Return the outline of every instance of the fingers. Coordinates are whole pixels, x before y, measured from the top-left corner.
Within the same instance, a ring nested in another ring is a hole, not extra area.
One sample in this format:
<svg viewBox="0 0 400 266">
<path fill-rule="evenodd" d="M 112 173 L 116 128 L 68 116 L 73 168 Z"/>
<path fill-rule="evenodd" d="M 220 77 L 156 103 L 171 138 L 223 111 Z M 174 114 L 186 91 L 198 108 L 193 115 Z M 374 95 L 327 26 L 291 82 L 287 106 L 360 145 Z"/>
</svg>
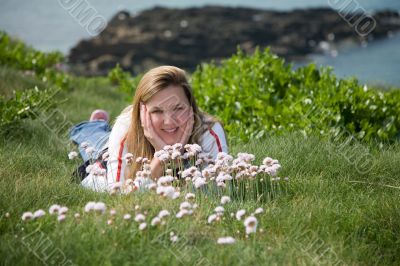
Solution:
<svg viewBox="0 0 400 266">
<path fill-rule="evenodd" d="M 189 112 L 189 116 L 185 126 L 183 134 L 180 141 L 183 144 L 187 144 L 191 135 L 193 131 L 194 119 L 192 107 Z"/>
<path fill-rule="evenodd" d="M 140 103 L 140 118 L 141 126 L 144 127 L 145 113 L 145 109 L 144 109 L 145 107 L 143 103 Z"/>
<path fill-rule="evenodd" d="M 141 110 L 140 115 L 141 119 L 141 123 L 144 133 L 144 134 L 147 138 L 150 137 L 148 127 L 148 117 L 147 119 L 148 114 L 147 109 L 145 105 L 146 104 L 141 103 Z"/>
<path fill-rule="evenodd" d="M 145 106 L 145 115 L 146 127 L 149 132 L 149 133 L 153 135 L 155 132 L 154 133 L 154 128 L 152 122 L 151 117 L 149 112 L 147 112 L 147 108 Z"/>
</svg>

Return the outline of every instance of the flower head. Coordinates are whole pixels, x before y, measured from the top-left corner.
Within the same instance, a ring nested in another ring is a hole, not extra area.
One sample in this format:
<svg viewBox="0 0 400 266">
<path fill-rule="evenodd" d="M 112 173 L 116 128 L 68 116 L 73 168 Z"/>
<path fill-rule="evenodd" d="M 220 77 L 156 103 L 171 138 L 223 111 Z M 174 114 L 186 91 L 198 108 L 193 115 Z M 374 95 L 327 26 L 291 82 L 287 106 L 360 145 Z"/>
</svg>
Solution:
<svg viewBox="0 0 400 266">
<path fill-rule="evenodd" d="M 144 222 L 145 220 L 145 216 L 144 215 L 139 213 L 139 215 L 138 213 L 135 217 L 135 221 L 139 223 L 140 222 Z"/>
<path fill-rule="evenodd" d="M 74 151 L 72 151 L 68 154 L 68 158 L 71 160 L 72 160 L 78 156 L 78 153 Z"/>
<path fill-rule="evenodd" d="M 244 223 L 246 230 L 246 234 L 256 233 L 258 223 L 257 219 L 253 216 L 250 216 L 245 219 Z"/>
<path fill-rule="evenodd" d="M 61 206 L 57 204 L 52 204 L 54 205 L 51 205 L 49 209 L 49 213 L 50 215 L 57 214 L 59 210 L 61 207 Z"/>
<path fill-rule="evenodd" d="M 207 184 L 206 179 L 204 178 L 199 177 L 194 180 L 194 185 L 197 189 Z"/>
<path fill-rule="evenodd" d="M 21 218 L 22 218 L 23 221 L 27 221 L 33 219 L 34 217 L 33 213 L 31 212 L 24 212 Z"/>
<path fill-rule="evenodd" d="M 33 215 L 33 218 L 39 218 L 45 215 L 46 213 L 44 210 L 40 209 L 36 211 L 35 211 Z"/>
<path fill-rule="evenodd" d="M 236 215 L 236 219 L 240 221 L 241 220 L 243 215 L 245 215 L 246 211 L 247 210 L 242 209 L 238 211 L 237 211 Z"/>
<path fill-rule="evenodd" d="M 139 226 L 139 230 L 143 231 L 143 230 L 147 228 L 147 224 L 145 223 L 141 223 Z"/>
<path fill-rule="evenodd" d="M 125 161 L 127 165 L 131 165 L 133 162 L 134 157 L 132 153 L 126 153 L 124 157 Z"/>
<path fill-rule="evenodd" d="M 187 200 L 194 199 L 195 198 L 195 194 L 193 193 L 188 193 L 185 195 L 185 199 Z"/>
<path fill-rule="evenodd" d="M 255 214 L 260 214 L 264 212 L 264 209 L 260 207 L 256 209 L 254 213 Z"/>
<path fill-rule="evenodd" d="M 58 210 L 58 214 L 61 215 L 66 214 L 68 211 L 69 210 L 68 207 L 64 206 L 63 206 Z"/>
<path fill-rule="evenodd" d="M 97 202 L 89 202 L 85 205 L 84 210 L 85 212 L 89 212 L 93 210 L 94 210 L 96 203 Z"/>
<path fill-rule="evenodd" d="M 192 208 L 192 204 L 188 203 L 190 202 L 184 201 L 186 202 L 182 202 L 180 205 L 180 210 L 187 209 L 185 210 L 190 210 Z"/>
<path fill-rule="evenodd" d="M 63 222 L 66 218 L 67 217 L 63 214 L 60 215 L 59 214 L 57 218 L 58 222 Z"/>
<path fill-rule="evenodd" d="M 213 214 L 209 216 L 208 219 L 208 223 L 210 224 L 215 221 L 218 217 L 216 214 Z"/>
<path fill-rule="evenodd" d="M 95 211 L 102 214 L 106 211 L 106 205 L 102 202 L 96 202 L 93 209 Z"/>
<path fill-rule="evenodd" d="M 221 204 L 223 205 L 227 203 L 231 202 L 231 200 L 229 196 L 222 196 L 221 200 Z"/>
<path fill-rule="evenodd" d="M 157 216 L 158 217 L 154 217 L 151 221 L 151 225 L 154 226 L 159 225 L 161 223 L 161 219 Z"/>
<path fill-rule="evenodd" d="M 159 218 L 161 219 L 165 217 L 170 215 L 170 212 L 167 210 L 161 210 L 158 215 Z"/>
<path fill-rule="evenodd" d="M 220 237 L 222 238 L 218 238 L 217 243 L 220 244 L 233 244 L 235 243 L 235 239 L 232 237 Z"/>
<path fill-rule="evenodd" d="M 225 210 L 224 207 L 220 206 L 219 206 L 214 209 L 215 213 L 220 214 L 218 215 L 222 215 L 223 214 Z"/>
</svg>

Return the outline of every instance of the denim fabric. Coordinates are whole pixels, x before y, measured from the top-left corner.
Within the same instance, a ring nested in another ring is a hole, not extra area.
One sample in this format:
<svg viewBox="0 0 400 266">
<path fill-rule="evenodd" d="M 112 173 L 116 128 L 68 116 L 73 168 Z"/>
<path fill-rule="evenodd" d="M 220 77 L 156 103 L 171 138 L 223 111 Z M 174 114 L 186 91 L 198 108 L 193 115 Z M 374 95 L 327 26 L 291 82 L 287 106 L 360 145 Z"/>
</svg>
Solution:
<svg viewBox="0 0 400 266">
<path fill-rule="evenodd" d="M 79 147 L 79 151 L 84 161 L 85 162 L 89 160 L 94 160 L 98 157 L 100 152 L 104 149 L 106 144 L 108 141 L 111 129 L 107 121 L 100 120 L 96 120 L 94 121 L 88 121 L 82 122 L 74 126 L 70 131 L 70 140 L 77 144 Z M 94 148 L 95 151 L 91 154 L 87 154 L 81 146 L 83 142 L 89 143 L 89 146 Z"/>
</svg>

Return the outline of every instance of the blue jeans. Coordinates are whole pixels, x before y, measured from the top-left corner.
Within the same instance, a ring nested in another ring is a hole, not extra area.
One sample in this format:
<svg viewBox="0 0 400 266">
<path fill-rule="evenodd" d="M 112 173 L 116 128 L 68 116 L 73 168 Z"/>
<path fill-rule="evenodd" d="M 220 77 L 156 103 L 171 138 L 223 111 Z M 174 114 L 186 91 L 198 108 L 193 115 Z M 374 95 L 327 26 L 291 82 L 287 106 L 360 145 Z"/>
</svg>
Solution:
<svg viewBox="0 0 400 266">
<path fill-rule="evenodd" d="M 82 158 L 85 162 L 89 160 L 93 160 L 97 159 L 99 155 L 102 151 L 108 141 L 111 129 L 107 121 L 100 120 L 93 121 L 88 121 L 82 122 L 74 126 L 70 131 L 70 140 L 77 144 L 79 147 L 79 151 Z M 95 151 L 91 154 L 87 154 L 81 146 L 82 142 L 88 142 L 89 146 L 94 148 Z"/>
</svg>

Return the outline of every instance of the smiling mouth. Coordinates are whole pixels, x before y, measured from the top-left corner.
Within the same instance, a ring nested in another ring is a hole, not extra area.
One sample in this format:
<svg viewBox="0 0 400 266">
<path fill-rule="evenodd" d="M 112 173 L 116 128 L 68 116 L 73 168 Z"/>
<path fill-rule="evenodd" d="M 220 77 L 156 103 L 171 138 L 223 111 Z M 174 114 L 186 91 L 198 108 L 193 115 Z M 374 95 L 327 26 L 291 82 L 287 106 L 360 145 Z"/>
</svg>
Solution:
<svg viewBox="0 0 400 266">
<path fill-rule="evenodd" d="M 173 129 L 163 129 L 163 131 L 170 134 L 175 133 L 178 129 L 178 127 L 177 127 Z"/>
</svg>

